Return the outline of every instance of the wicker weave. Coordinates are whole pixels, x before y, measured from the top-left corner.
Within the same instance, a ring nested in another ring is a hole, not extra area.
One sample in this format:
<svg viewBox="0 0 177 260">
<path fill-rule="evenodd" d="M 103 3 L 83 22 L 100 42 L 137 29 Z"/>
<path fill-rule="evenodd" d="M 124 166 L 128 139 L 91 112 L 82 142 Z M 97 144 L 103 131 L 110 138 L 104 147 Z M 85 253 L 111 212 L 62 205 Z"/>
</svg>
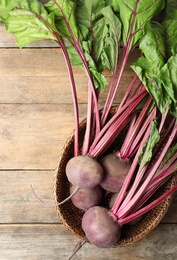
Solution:
<svg viewBox="0 0 177 260">
<path fill-rule="evenodd" d="M 169 207 L 172 199 L 172 194 L 151 211 L 144 215 L 142 219 L 138 223 L 134 225 L 124 225 L 122 229 L 122 233 L 121 238 L 117 244 L 112 247 L 124 246 L 132 244 L 146 236 L 149 232 L 155 228 L 163 218 Z M 69 183 L 65 173 L 65 168 L 67 163 L 69 159 L 73 157 L 74 135 L 72 134 L 67 141 L 61 153 L 60 157 L 57 171 L 54 180 L 54 188 L 56 200 L 58 202 L 60 202 L 69 196 L 70 183 Z M 71 199 L 69 201 L 57 207 L 57 211 L 63 223 L 69 231 L 80 239 L 84 239 L 85 235 L 81 227 L 81 220 L 84 212 L 78 209 L 72 204 Z M 176 184 L 176 179 L 175 174 L 154 196 L 156 197 L 168 190 Z M 79 141 L 79 146 L 82 146 L 85 129 L 85 120 L 80 124 Z M 120 142 L 123 138 L 119 137 L 110 148 L 109 152 L 117 148 L 121 145 Z M 114 113 L 114 109 L 112 112 Z"/>
</svg>

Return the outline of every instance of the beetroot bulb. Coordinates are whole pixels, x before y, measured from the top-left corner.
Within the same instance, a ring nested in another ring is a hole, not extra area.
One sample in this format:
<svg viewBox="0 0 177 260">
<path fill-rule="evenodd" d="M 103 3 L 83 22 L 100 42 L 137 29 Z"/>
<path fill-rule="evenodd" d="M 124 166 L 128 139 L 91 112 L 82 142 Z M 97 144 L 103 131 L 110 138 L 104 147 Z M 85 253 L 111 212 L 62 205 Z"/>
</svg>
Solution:
<svg viewBox="0 0 177 260">
<path fill-rule="evenodd" d="M 69 160 L 66 166 L 66 174 L 69 181 L 74 185 L 80 188 L 92 188 L 98 185 L 101 181 L 104 175 L 104 172 L 102 167 L 98 161 L 92 157 L 87 155 L 85 156 L 80 155 L 72 158 Z"/>
<path fill-rule="evenodd" d="M 82 219 L 82 228 L 85 233 L 86 236 L 90 243 L 91 243 L 98 247 L 103 248 L 107 248 L 112 246 L 118 242 L 120 238 L 121 232 L 121 226 L 117 224 L 117 219 L 115 215 L 105 208 L 100 206 L 94 206 L 86 211 Z"/>
<path fill-rule="evenodd" d="M 114 153 L 106 155 L 102 160 L 100 160 L 101 167 L 102 166 L 105 173 L 105 174 L 101 182 L 100 183 L 101 187 L 110 192 L 119 192 L 126 177 L 130 167 L 130 163 L 126 161 L 119 159 L 119 157 L 115 155 L 117 154 L 115 153 Z"/>
<path fill-rule="evenodd" d="M 70 184 L 76 188 L 72 190 L 72 194 L 71 192 L 69 196 L 59 203 L 56 205 L 60 205 L 63 204 L 73 197 L 80 189 L 91 189 L 97 186 L 101 181 L 104 175 L 104 171 L 102 167 L 98 161 L 94 158 L 88 155 L 82 156 L 84 155 L 78 155 L 80 156 L 75 156 L 73 157 L 67 162 L 66 167 L 66 175 Z"/>
<path fill-rule="evenodd" d="M 102 200 L 104 192 L 100 185 L 98 185 L 93 188 L 91 188 L 79 189 L 77 193 L 71 197 L 71 200 L 72 202 L 75 206 L 76 207 L 84 211 L 88 210 L 89 208 L 100 204 Z M 71 186 L 70 189 L 70 193 L 72 194 L 75 189 L 75 186 Z"/>
</svg>

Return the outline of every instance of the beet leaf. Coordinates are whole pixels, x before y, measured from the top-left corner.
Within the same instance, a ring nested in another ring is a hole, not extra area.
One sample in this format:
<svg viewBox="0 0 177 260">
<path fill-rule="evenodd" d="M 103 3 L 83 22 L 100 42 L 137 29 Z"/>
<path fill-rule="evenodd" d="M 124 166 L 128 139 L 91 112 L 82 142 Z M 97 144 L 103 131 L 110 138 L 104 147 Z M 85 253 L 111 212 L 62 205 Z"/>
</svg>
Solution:
<svg viewBox="0 0 177 260">
<path fill-rule="evenodd" d="M 102 119 L 102 124 L 105 123 L 116 94 L 121 81 L 122 75 L 128 59 L 130 53 L 133 48 L 138 45 L 139 41 L 144 34 L 144 28 L 147 22 L 149 22 L 164 6 L 164 0 L 159 0 L 147 1 L 145 2 L 141 0 L 122 0 L 120 1 L 111 1 L 113 7 L 119 14 L 120 19 L 122 23 L 122 34 L 123 52 L 123 56 L 121 62 L 120 67 L 115 85 L 109 89 L 109 91 L 103 112 Z"/>
<path fill-rule="evenodd" d="M 76 2 L 71 0 L 70 1 L 66 0 L 52 0 L 50 1 L 44 5 L 49 14 L 53 13 L 55 16 L 55 23 L 58 30 L 61 36 L 65 37 L 66 39 L 72 43 L 73 43 L 74 38 L 78 40 L 79 36 L 80 38 L 78 28 L 76 25 L 76 19 L 75 14 L 76 6 Z"/>
<path fill-rule="evenodd" d="M 162 114 L 165 114 L 167 110 L 170 110 L 173 115 L 176 115 L 176 105 L 177 85 L 176 87 L 177 78 L 175 77 L 176 71 L 176 61 L 177 63 L 176 55 L 174 55 L 167 60 L 166 53 L 166 45 L 169 40 L 168 36 L 166 39 L 167 30 L 164 26 L 156 22 L 150 23 L 152 24 L 147 24 L 145 28 L 146 34 L 142 38 L 139 46 L 145 56 L 139 58 L 133 65 L 132 67 L 143 83 L 149 92 L 153 97 L 158 107 Z M 169 43 L 168 46 L 172 46 Z"/>
<path fill-rule="evenodd" d="M 149 162 L 151 161 L 153 153 L 153 150 L 155 146 L 158 142 L 160 138 L 160 136 L 159 132 L 157 128 L 157 121 L 154 119 L 152 122 L 152 126 L 151 131 L 149 137 L 145 143 L 144 148 L 143 146 L 142 152 L 139 156 L 138 161 L 139 159 L 139 164 L 140 164 L 142 168 Z"/>
<path fill-rule="evenodd" d="M 166 64 L 165 64 L 161 70 L 160 79 L 162 82 L 163 86 L 166 91 L 166 93 L 168 93 L 170 101 L 168 102 L 170 103 L 169 105 L 171 114 L 176 116 L 177 118 L 177 54 L 169 58 L 169 59 Z"/>
<path fill-rule="evenodd" d="M 19 2 L 13 0 L 9 0 L 7 1 L 1 1 L 0 6 L 0 22 L 5 22 L 5 21 L 9 16 L 9 12 L 13 10 L 15 7 L 19 7 Z"/>
<path fill-rule="evenodd" d="M 97 62 L 98 60 L 98 67 L 102 69 L 100 70 L 102 71 L 107 68 L 108 69 L 114 73 L 114 72 L 117 68 L 119 50 L 121 37 L 121 25 L 120 21 L 116 15 L 114 13 L 111 7 L 109 6 L 108 6 L 102 9 L 103 18 L 98 21 L 95 26 L 94 29 L 94 35 L 96 35 L 96 41 L 94 41 L 95 51 L 96 55 L 95 58 Z M 100 25 L 99 27 L 100 22 L 105 29 L 106 27 L 106 33 L 103 38 L 103 32 L 102 28 L 100 31 Z M 101 42 L 103 42 L 103 46 L 100 52 L 100 55 L 97 55 L 100 49 L 99 45 L 100 46 Z"/>
<path fill-rule="evenodd" d="M 123 45 L 127 47 L 128 51 L 129 51 L 137 44 L 140 39 L 144 34 L 144 28 L 145 24 L 149 21 L 163 9 L 164 5 L 164 1 L 162 0 L 151 0 L 147 1 L 139 0 L 123 0 L 119 1 L 114 1 L 114 2 L 120 13 L 120 18 L 122 22 L 123 26 Z"/>
<path fill-rule="evenodd" d="M 23 47 L 33 42 L 40 40 L 44 40 L 48 39 L 53 40 L 57 40 L 56 35 L 52 32 L 57 30 L 54 21 L 54 14 L 48 14 L 44 7 L 38 1 L 34 0 L 30 1 L 30 4 L 29 2 L 25 0 L 19 4 L 19 7 L 9 13 L 9 16 L 6 22 L 6 27 L 8 31 L 9 32 L 15 34 L 17 43 L 19 47 Z M 27 29 L 30 28 L 30 30 Z"/>
</svg>

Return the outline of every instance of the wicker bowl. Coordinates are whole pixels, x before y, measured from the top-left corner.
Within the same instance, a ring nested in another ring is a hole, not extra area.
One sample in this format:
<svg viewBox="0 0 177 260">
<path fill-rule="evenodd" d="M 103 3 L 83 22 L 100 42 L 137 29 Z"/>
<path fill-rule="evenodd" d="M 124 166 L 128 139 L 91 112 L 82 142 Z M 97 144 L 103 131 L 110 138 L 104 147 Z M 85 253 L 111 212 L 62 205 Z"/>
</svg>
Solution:
<svg viewBox="0 0 177 260">
<path fill-rule="evenodd" d="M 133 225 L 124 225 L 122 229 L 122 234 L 119 242 L 115 245 L 113 247 L 125 246 L 136 242 L 144 237 L 154 229 L 159 223 L 162 219 L 166 213 L 169 207 L 172 200 L 172 195 L 163 200 L 159 205 L 143 216 L 139 222 Z M 62 151 L 59 159 L 58 168 L 54 178 L 54 190 L 56 202 L 58 203 L 64 200 L 69 194 L 70 183 L 69 183 L 65 173 L 65 169 L 67 162 L 73 157 L 74 137 L 73 132 L 68 139 Z M 84 213 L 83 211 L 76 208 L 70 200 L 65 203 L 57 207 L 57 212 L 62 221 L 65 226 L 69 231 L 80 239 L 84 239 L 85 235 L 82 229 L 81 224 L 82 217 Z M 176 177 L 175 175 L 153 195 L 157 197 L 163 193 L 168 190 L 176 184 Z M 79 134 L 79 147 L 83 146 L 82 145 L 85 131 L 86 124 L 85 120 L 80 123 Z M 123 138 L 119 136 L 112 146 L 108 152 L 113 151 L 117 148 L 119 148 L 121 144 L 120 142 Z M 112 109 L 112 113 L 114 113 L 114 109 Z"/>
</svg>

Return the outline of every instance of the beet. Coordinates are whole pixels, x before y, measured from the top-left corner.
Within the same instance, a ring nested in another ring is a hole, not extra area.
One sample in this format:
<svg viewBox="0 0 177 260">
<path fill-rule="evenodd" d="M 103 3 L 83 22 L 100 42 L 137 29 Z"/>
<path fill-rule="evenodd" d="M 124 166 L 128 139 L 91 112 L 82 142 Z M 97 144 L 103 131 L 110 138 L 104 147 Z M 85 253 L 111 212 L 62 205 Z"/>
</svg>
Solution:
<svg viewBox="0 0 177 260">
<path fill-rule="evenodd" d="M 86 236 L 90 243 L 91 243 L 98 247 L 102 248 L 106 248 L 112 246 L 117 243 L 120 238 L 121 232 L 121 228 L 117 223 L 117 218 L 109 211 L 106 208 L 98 206 L 95 206 L 86 211 L 82 219 L 82 228 L 84 231 Z"/>
<path fill-rule="evenodd" d="M 114 192 L 110 198 L 109 203 L 109 208 L 110 210 L 113 206 L 118 196 L 119 192 L 116 192 L 115 194 Z"/>
<path fill-rule="evenodd" d="M 89 156 L 76 156 L 69 160 L 66 166 L 66 174 L 69 181 L 74 185 L 80 188 L 92 188 L 98 185 L 101 181 L 103 179 L 104 173 L 102 166 L 93 157 Z"/>
<path fill-rule="evenodd" d="M 98 185 L 93 188 L 91 188 L 79 189 L 77 193 L 71 197 L 72 202 L 76 207 L 85 211 L 92 207 L 100 204 L 102 200 L 104 192 L 102 188 Z M 75 186 L 72 186 L 70 189 L 70 193 L 72 194 L 75 189 Z"/>
<path fill-rule="evenodd" d="M 104 177 L 100 183 L 101 187 L 110 192 L 119 192 L 126 177 L 130 167 L 130 163 L 126 161 L 121 160 L 114 154 L 107 154 L 100 162 L 100 163 L 103 168 L 105 173 Z"/>
</svg>

